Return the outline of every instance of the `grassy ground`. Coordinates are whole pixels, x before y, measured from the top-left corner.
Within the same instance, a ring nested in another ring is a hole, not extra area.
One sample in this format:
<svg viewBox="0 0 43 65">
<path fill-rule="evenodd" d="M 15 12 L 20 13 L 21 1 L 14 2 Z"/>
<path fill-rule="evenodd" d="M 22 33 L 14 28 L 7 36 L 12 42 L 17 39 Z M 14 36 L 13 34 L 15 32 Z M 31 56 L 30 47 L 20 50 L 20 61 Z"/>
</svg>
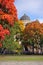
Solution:
<svg viewBox="0 0 43 65">
<path fill-rule="evenodd" d="M 0 56 L 0 61 L 43 61 L 43 56 L 34 56 L 28 55 L 30 56 Z"/>
</svg>

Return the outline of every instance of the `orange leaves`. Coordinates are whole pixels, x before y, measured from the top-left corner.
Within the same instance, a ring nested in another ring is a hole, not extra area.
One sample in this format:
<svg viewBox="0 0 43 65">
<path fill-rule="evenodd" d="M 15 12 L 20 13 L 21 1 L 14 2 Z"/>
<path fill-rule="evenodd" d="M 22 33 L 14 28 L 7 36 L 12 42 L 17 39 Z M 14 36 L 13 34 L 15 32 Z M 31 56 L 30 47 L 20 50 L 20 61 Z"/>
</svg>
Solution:
<svg viewBox="0 0 43 65">
<path fill-rule="evenodd" d="M 40 27 L 40 23 L 37 21 L 33 21 L 33 22 L 28 24 L 27 28 L 30 29 L 39 29 Z"/>
<path fill-rule="evenodd" d="M 11 25 L 15 24 L 14 23 L 14 20 L 13 15 L 3 14 L 5 15 L 2 15 L 0 16 L 2 20 L 7 20 L 7 22 Z"/>
<path fill-rule="evenodd" d="M 14 15 L 15 20 L 17 20 L 17 12 L 16 8 L 13 3 L 8 3 L 6 6 L 7 9 L 8 7 L 9 11 L 8 10 L 9 14 Z"/>
<path fill-rule="evenodd" d="M 10 2 L 14 2 L 14 0 L 0 0 L 0 4 L 1 2 L 2 6 L 6 6 L 6 4 Z"/>
<path fill-rule="evenodd" d="M 17 11 L 15 6 L 13 2 L 16 0 L 0 0 L 0 23 L 1 21 L 0 28 L 0 41 L 5 39 L 5 35 L 10 35 L 10 32 L 7 27 L 8 24 L 12 26 L 14 25 L 14 22 L 18 20 L 17 15 Z M 6 27 L 5 29 L 3 28 Z M 6 24 L 6 22 L 7 22 L 7 23 Z M 4 24 L 3 25 L 3 23 L 4 23 Z"/>
<path fill-rule="evenodd" d="M 14 21 L 18 20 L 17 15 L 17 11 L 15 6 L 13 2 L 16 0 L 0 0 L 0 2 L 1 6 L 2 6 L 0 10 L 0 14 L 2 14 L 1 18 L 0 19 L 2 18 L 3 20 L 7 20 L 10 25 L 13 25 L 14 23 Z"/>
<path fill-rule="evenodd" d="M 0 31 L 4 29 L 3 28 L 1 24 L 0 25 Z"/>
<path fill-rule="evenodd" d="M 10 31 L 8 29 L 4 29 L 0 23 L 0 40 L 4 40 L 5 39 L 5 35 L 10 35 Z"/>
<path fill-rule="evenodd" d="M 3 0 L 0 0 L 0 4 L 2 1 Z"/>
<path fill-rule="evenodd" d="M 43 33 L 43 24 L 39 23 L 39 21 L 35 20 L 37 21 L 33 21 L 33 22 L 28 24 L 25 29 L 24 33 L 26 34 L 30 34 L 28 35 L 33 36 L 36 32 L 40 34 L 41 36 Z"/>
<path fill-rule="evenodd" d="M 10 31 L 7 29 L 5 29 L 4 32 L 6 35 L 10 35 Z"/>
<path fill-rule="evenodd" d="M 0 15 L 4 14 L 4 13 L 0 8 Z"/>
<path fill-rule="evenodd" d="M 8 26 L 8 24 L 12 26 L 14 25 L 14 22 L 18 20 L 16 7 L 15 6 L 13 2 L 16 0 L 0 0 L 0 47 L 2 47 L 2 42 L 5 38 L 6 35 L 8 35 L 9 37 L 10 33 L 9 29 L 7 29 L 11 26 Z M 6 22 L 7 22 L 7 23 L 6 24 Z M 8 28 L 7 28 L 7 27 L 8 27 Z"/>
</svg>

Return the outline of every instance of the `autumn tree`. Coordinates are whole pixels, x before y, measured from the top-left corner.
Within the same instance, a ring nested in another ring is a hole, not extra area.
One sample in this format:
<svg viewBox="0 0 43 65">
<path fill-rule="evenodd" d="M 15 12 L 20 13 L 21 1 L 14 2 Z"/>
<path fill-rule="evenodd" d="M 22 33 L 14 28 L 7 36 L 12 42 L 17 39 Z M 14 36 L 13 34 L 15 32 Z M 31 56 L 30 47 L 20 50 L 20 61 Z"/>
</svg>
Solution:
<svg viewBox="0 0 43 65">
<path fill-rule="evenodd" d="M 25 28 L 24 32 L 23 36 L 24 34 L 23 38 L 24 44 L 27 43 L 31 45 L 33 45 L 33 49 L 35 45 L 35 47 L 39 48 L 41 42 L 41 38 L 43 35 L 43 24 L 39 23 L 39 21 L 37 20 L 35 21 L 30 22 L 32 23 L 27 24 Z"/>
<path fill-rule="evenodd" d="M 10 42 L 13 43 L 13 42 L 11 42 L 12 37 L 14 35 L 14 32 L 12 31 L 12 28 L 14 27 L 14 24 L 18 20 L 18 17 L 17 17 L 17 10 L 16 7 L 15 7 L 14 2 L 15 0 L 0 0 L 0 47 L 4 46 L 7 47 L 9 45 Z M 6 41 L 6 40 L 8 38 L 9 40 Z M 6 45 L 5 43 L 7 43 Z M 4 41 L 5 40 L 5 42 Z M 12 41 L 14 41 L 12 40 Z M 7 42 L 7 41 L 9 41 Z M 13 29 L 14 30 L 14 29 Z M 12 35 L 11 34 L 12 34 Z M 8 45 L 7 44 L 8 44 Z M 13 45 L 13 44 L 12 45 Z M 6 46 L 7 45 L 7 46 Z"/>
<path fill-rule="evenodd" d="M 19 20 L 18 19 L 18 23 L 22 32 L 24 31 L 25 27 L 23 21 Z"/>
</svg>

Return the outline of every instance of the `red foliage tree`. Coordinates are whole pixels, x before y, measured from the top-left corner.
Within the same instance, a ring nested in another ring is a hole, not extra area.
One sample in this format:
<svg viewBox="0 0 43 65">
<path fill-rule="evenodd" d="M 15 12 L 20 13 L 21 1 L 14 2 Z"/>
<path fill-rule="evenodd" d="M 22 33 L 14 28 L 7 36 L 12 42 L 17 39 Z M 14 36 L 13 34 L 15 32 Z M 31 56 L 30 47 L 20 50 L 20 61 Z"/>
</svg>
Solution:
<svg viewBox="0 0 43 65">
<path fill-rule="evenodd" d="M 16 0 L 0 0 L 0 47 L 2 47 L 2 40 L 6 39 L 5 38 L 5 35 L 10 35 L 10 30 L 7 28 L 4 29 L 3 24 L 1 23 L 7 24 L 4 22 L 8 22 L 6 23 L 12 26 L 14 25 L 14 22 L 18 20 L 17 15 L 17 11 L 15 6 L 13 2 Z"/>
<path fill-rule="evenodd" d="M 15 1 L 13 0 L 0 0 L 0 16 L 1 14 L 0 18 L 3 20 L 7 20 L 7 22 L 11 25 L 15 24 L 14 23 L 14 20 L 18 20 L 17 17 L 17 11 L 15 6 L 13 2 Z"/>
</svg>

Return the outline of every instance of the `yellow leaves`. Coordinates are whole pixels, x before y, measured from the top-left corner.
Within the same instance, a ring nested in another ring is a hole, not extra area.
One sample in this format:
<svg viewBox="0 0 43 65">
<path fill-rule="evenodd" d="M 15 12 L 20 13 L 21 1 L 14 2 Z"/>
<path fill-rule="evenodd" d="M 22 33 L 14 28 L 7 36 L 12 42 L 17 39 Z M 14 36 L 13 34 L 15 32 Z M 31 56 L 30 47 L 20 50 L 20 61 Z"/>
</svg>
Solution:
<svg viewBox="0 0 43 65">
<path fill-rule="evenodd" d="M 21 31 L 23 31 L 25 27 L 23 23 L 23 21 L 19 20 L 18 23 L 20 26 Z"/>
</svg>

